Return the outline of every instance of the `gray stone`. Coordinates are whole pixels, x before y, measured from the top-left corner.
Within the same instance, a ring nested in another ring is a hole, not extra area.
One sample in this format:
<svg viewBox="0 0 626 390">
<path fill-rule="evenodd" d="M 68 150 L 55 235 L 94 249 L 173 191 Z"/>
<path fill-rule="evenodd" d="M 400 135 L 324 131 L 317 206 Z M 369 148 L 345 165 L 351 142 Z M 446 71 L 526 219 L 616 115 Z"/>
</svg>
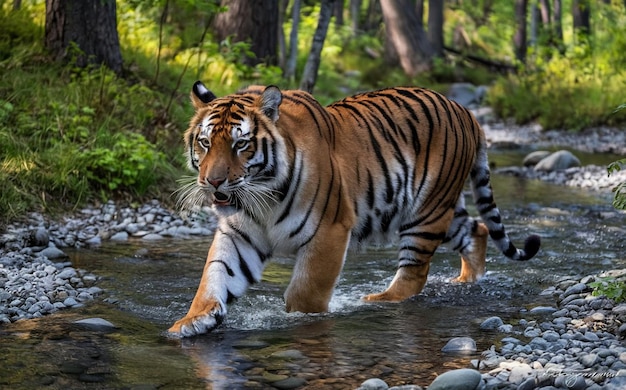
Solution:
<svg viewBox="0 0 626 390">
<path fill-rule="evenodd" d="M 63 304 L 67 307 L 72 307 L 78 305 L 78 302 L 72 297 L 67 297 L 63 302 Z"/>
<path fill-rule="evenodd" d="M 378 378 L 372 378 L 365 381 L 360 385 L 359 389 L 362 390 L 385 390 L 389 388 L 388 384 L 382 380 Z"/>
<path fill-rule="evenodd" d="M 144 240 L 147 241 L 154 241 L 163 239 L 163 236 L 159 234 L 151 233 L 149 234 L 147 234 L 141 238 Z"/>
<path fill-rule="evenodd" d="M 49 235 L 47 229 L 40 227 L 35 230 L 31 232 L 29 243 L 30 246 L 47 247 L 49 243 Z"/>
<path fill-rule="evenodd" d="M 74 324 L 78 325 L 78 326 L 92 330 L 101 331 L 112 331 L 118 328 L 115 325 L 108 321 L 101 318 L 95 317 L 93 318 L 89 318 L 81 320 L 74 321 Z"/>
<path fill-rule="evenodd" d="M 552 314 L 556 312 L 557 310 L 556 308 L 548 306 L 539 306 L 532 308 L 529 312 L 533 314 L 543 315 L 546 314 Z"/>
<path fill-rule="evenodd" d="M 480 328 L 482 330 L 495 330 L 497 329 L 504 324 L 502 319 L 497 316 L 493 316 L 488 318 L 481 323 Z"/>
<path fill-rule="evenodd" d="M 428 387 L 429 390 L 473 390 L 478 388 L 481 382 L 482 377 L 479 371 L 468 369 L 456 369 L 444 373 L 438 376 Z"/>
<path fill-rule="evenodd" d="M 49 259 L 53 260 L 58 259 L 65 258 L 69 257 L 63 251 L 54 246 L 50 246 L 50 247 L 45 248 L 39 252 L 39 254 L 48 258 Z"/>
<path fill-rule="evenodd" d="M 71 279 L 71 278 L 76 276 L 77 274 L 76 270 L 73 268 L 69 267 L 64 269 L 56 275 L 57 278 L 66 280 L 67 279 Z"/>
<path fill-rule="evenodd" d="M 271 383 L 272 387 L 282 390 L 284 390 L 295 389 L 305 385 L 307 381 L 303 378 L 295 377 L 291 377 L 286 379 L 278 381 Z"/>
<path fill-rule="evenodd" d="M 512 368 L 508 380 L 510 382 L 518 385 L 520 384 L 533 374 L 533 371 L 529 364 L 524 363 L 519 364 L 519 365 Z"/>
<path fill-rule="evenodd" d="M 550 330 L 546 331 L 542 334 L 543 339 L 544 339 L 549 342 L 554 342 L 560 339 L 560 335 L 557 332 Z"/>
<path fill-rule="evenodd" d="M 523 160 L 523 166 L 533 166 L 551 154 L 551 152 L 547 151 L 536 151 L 527 155 Z"/>
<path fill-rule="evenodd" d="M 561 150 L 551 154 L 540 161 L 535 165 L 534 169 L 537 171 L 552 172 L 556 171 L 563 170 L 574 167 L 580 167 L 581 164 L 579 159 L 570 152 L 565 150 Z"/>
<path fill-rule="evenodd" d="M 588 368 L 590 368 L 594 366 L 599 360 L 599 356 L 598 355 L 594 353 L 589 353 L 591 354 L 587 354 L 580 356 L 579 361 L 582 365 Z"/>
<path fill-rule="evenodd" d="M 129 236 L 127 232 L 123 231 L 119 231 L 121 232 L 116 233 L 110 237 L 110 240 L 115 241 L 127 241 Z"/>
<path fill-rule="evenodd" d="M 448 341 L 446 345 L 442 348 L 442 352 L 447 353 L 466 353 L 475 352 L 477 348 L 476 347 L 476 342 L 472 338 L 468 337 L 456 337 Z"/>
<path fill-rule="evenodd" d="M 458 103 L 467 107 L 475 107 L 481 104 L 487 92 L 487 88 L 483 86 L 476 86 L 470 83 L 453 83 L 450 88 L 447 94 L 448 98 L 457 102 Z"/>
</svg>

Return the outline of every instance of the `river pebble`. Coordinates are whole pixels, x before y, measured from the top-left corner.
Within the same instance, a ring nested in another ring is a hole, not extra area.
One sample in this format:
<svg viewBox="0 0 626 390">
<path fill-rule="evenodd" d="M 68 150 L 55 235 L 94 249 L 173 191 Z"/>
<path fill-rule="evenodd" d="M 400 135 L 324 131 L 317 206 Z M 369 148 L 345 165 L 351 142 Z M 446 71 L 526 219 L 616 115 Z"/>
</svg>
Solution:
<svg viewBox="0 0 626 390">
<path fill-rule="evenodd" d="M 183 219 L 174 212 L 162 206 L 155 200 L 138 207 L 123 207 L 111 202 L 95 207 L 85 208 L 75 215 L 66 217 L 59 221 L 49 220 L 39 213 L 29 213 L 26 222 L 8 224 L 0 237 L 0 323 L 13 322 L 22 319 L 35 318 L 67 308 L 78 308 L 102 294 L 102 289 L 96 286 L 98 276 L 81 269 L 74 268 L 63 250 L 69 247 L 77 248 L 100 245 L 103 240 L 127 241 L 132 239 L 148 241 L 162 238 L 166 235 L 171 238 L 184 238 L 211 235 L 217 223 L 209 209 L 201 209 L 191 218 Z"/>
</svg>

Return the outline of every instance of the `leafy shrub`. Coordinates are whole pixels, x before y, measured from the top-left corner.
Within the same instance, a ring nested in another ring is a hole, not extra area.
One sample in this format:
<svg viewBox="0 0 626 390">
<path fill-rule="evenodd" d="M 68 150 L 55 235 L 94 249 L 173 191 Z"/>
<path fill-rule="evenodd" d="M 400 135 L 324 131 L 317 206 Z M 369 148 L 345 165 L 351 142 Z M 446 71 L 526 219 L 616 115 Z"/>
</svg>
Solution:
<svg viewBox="0 0 626 390">
<path fill-rule="evenodd" d="M 109 147 L 95 147 L 84 152 L 82 159 L 87 179 L 96 185 L 107 191 L 120 190 L 129 190 L 138 194 L 143 194 L 157 179 L 155 172 L 165 160 L 165 155 L 156 150 L 155 146 L 146 140 L 142 135 L 134 133 L 118 133 L 113 138 L 113 145 Z"/>
<path fill-rule="evenodd" d="M 613 300 L 618 303 L 626 301 L 626 282 L 617 279 L 612 277 L 605 277 L 588 284 L 593 290 L 591 295 L 598 296 L 605 296 L 608 298 Z"/>
</svg>

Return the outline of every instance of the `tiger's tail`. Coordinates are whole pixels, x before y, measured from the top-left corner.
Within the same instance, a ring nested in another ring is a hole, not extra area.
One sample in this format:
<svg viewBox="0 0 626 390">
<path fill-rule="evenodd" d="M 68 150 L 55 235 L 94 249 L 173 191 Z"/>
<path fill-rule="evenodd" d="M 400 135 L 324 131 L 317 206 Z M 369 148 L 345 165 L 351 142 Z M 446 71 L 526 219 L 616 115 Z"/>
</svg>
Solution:
<svg viewBox="0 0 626 390">
<path fill-rule="evenodd" d="M 490 171 L 487 156 L 487 149 L 486 142 L 483 136 L 479 142 L 477 156 L 471 171 L 470 177 L 475 203 L 479 213 L 482 219 L 488 228 L 490 236 L 505 256 L 513 260 L 523 261 L 530 259 L 537 254 L 541 244 L 541 238 L 537 235 L 531 235 L 525 240 L 524 249 L 518 249 L 512 242 L 506 232 L 501 219 L 501 214 L 495 203 L 490 180 Z"/>
</svg>

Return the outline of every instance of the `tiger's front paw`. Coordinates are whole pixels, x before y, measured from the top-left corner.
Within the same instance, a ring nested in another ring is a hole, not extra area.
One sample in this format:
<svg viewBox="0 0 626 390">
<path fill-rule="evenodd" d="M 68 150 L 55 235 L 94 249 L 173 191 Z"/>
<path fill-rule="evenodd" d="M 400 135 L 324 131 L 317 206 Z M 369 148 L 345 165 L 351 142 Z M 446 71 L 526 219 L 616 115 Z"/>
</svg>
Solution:
<svg viewBox="0 0 626 390">
<path fill-rule="evenodd" d="M 176 322 L 168 331 L 169 335 L 175 337 L 189 337 L 209 332 L 211 331 L 221 324 L 225 317 L 226 313 L 224 306 L 216 302 L 214 305 L 204 310 L 197 312 L 190 311 L 186 316 Z"/>
</svg>

